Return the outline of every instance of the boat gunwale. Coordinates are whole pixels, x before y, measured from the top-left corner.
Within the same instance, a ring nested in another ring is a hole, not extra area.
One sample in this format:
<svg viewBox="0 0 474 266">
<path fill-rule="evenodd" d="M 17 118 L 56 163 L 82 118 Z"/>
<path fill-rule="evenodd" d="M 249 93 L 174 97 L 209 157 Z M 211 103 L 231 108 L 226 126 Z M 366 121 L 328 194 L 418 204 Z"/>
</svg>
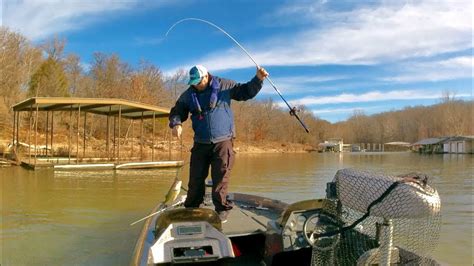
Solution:
<svg viewBox="0 0 474 266">
<path fill-rule="evenodd" d="M 145 242 L 147 237 L 150 232 L 150 224 L 157 219 L 157 215 L 155 215 L 145 220 L 144 224 L 141 230 L 133 251 L 132 258 L 130 265 L 142 265 L 143 259 L 143 249 L 145 245 Z M 156 212 L 162 207 L 162 203 L 158 203 L 152 210 L 151 213 L 155 213 Z"/>
</svg>

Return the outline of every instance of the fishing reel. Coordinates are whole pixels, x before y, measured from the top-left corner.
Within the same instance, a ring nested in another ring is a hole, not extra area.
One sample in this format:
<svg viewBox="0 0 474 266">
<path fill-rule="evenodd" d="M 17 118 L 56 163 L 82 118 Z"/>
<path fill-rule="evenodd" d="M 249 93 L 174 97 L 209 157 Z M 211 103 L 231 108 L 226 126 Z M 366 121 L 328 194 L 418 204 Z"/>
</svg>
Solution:
<svg viewBox="0 0 474 266">
<path fill-rule="evenodd" d="M 291 108 L 290 109 L 289 114 L 292 116 L 296 116 L 298 112 L 299 114 L 300 110 L 295 107 Z"/>
</svg>

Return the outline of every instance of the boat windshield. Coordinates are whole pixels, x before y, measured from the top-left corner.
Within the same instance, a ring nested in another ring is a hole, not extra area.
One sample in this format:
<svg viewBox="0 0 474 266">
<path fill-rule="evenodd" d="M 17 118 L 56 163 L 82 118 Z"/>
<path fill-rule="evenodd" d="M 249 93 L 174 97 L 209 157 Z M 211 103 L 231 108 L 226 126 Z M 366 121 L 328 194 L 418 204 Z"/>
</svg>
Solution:
<svg viewBox="0 0 474 266">
<path fill-rule="evenodd" d="M 312 200 L 307 200 L 294 203 L 288 206 L 282 214 L 278 220 L 279 225 L 285 225 L 292 212 L 299 211 L 303 211 L 317 209 L 334 210 L 336 209 L 335 202 L 325 199 L 316 199 Z"/>
</svg>

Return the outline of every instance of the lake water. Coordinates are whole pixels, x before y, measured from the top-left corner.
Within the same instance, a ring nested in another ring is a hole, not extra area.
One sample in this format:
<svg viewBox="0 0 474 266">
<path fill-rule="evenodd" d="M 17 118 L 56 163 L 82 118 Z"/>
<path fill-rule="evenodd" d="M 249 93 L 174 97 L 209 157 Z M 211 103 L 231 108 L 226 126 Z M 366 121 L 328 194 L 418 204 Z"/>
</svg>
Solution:
<svg viewBox="0 0 474 266">
<path fill-rule="evenodd" d="M 29 171 L 18 167 L 0 168 L 0 202 L 1 210 L 0 265 L 128 265 L 141 225 L 130 227 L 130 223 L 146 215 L 157 203 L 161 202 L 177 174 L 177 170 L 151 170 L 137 171 L 133 170 L 86 172 L 54 172 L 50 170 Z M 249 193 L 270 197 L 290 203 L 311 198 L 321 198 L 325 196 L 325 184 L 331 180 L 338 169 L 351 167 L 381 171 L 391 174 L 399 174 L 416 171 L 429 174 L 442 199 L 442 224 L 439 244 L 433 256 L 442 262 L 453 265 L 472 265 L 474 261 L 473 236 L 473 191 L 474 155 L 423 155 L 408 153 L 328 153 L 322 154 L 313 153 L 309 154 L 239 154 L 232 174 L 230 191 Z M 187 184 L 188 168 L 187 164 L 179 174 Z"/>
</svg>

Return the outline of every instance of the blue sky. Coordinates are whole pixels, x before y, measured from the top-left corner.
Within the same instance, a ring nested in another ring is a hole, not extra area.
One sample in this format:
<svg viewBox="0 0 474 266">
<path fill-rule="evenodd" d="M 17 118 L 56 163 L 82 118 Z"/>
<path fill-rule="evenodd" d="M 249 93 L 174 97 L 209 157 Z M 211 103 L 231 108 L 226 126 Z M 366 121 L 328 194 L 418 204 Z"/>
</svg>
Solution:
<svg viewBox="0 0 474 266">
<path fill-rule="evenodd" d="M 357 110 L 369 114 L 401 109 L 407 106 L 428 105 L 438 103 L 444 91 L 451 91 L 459 98 L 472 101 L 473 7 L 471 0 L 405 1 L 386 0 L 358 1 L 315 0 L 309 1 L 232 0 L 228 1 L 194 0 L 175 1 L 97 0 L 46 0 L 42 1 L 14 0 L 3 0 L 0 11 L 2 24 L 25 35 L 35 44 L 54 36 L 67 39 L 66 52 L 78 53 L 84 66 L 89 65 L 94 52 L 116 53 L 129 64 L 137 65 L 142 58 L 160 67 L 169 76 L 179 69 L 186 69 L 195 64 L 204 64 L 213 74 L 243 82 L 248 80 L 256 73 L 253 63 L 234 43 L 223 34 L 206 24 L 194 21 L 186 21 L 176 26 L 165 39 L 165 33 L 173 23 L 183 18 L 192 17 L 208 20 L 222 27 L 245 47 L 260 65 L 264 66 L 283 95 L 293 105 L 303 104 L 318 117 L 333 122 L 345 120 Z M 274 98 L 278 104 L 284 105 L 267 81 L 258 99 Z"/>
</svg>

